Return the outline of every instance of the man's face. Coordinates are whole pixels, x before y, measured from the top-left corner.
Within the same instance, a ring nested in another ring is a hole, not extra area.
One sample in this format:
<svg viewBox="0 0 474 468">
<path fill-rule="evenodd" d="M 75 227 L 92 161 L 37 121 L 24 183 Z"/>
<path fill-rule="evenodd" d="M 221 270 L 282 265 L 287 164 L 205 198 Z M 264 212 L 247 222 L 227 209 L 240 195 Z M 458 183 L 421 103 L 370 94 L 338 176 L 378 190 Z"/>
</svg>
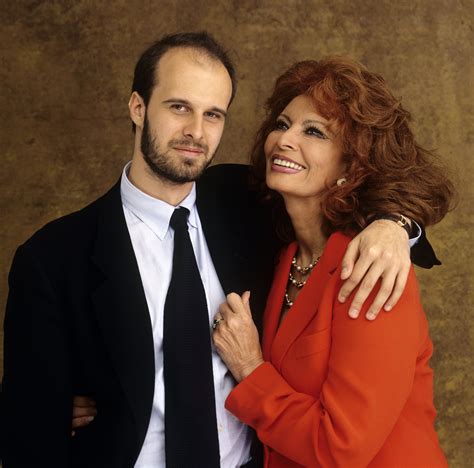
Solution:
<svg viewBox="0 0 474 468">
<path fill-rule="evenodd" d="M 224 127 L 225 117 L 231 96 L 232 86 L 230 76 L 222 64 L 192 49 L 176 48 L 165 53 L 159 62 L 156 80 L 157 84 L 153 90 L 146 111 L 146 115 L 141 137 L 141 149 L 144 158 L 152 172 L 162 179 L 180 184 L 196 180 L 210 163 L 218 147 Z"/>
</svg>

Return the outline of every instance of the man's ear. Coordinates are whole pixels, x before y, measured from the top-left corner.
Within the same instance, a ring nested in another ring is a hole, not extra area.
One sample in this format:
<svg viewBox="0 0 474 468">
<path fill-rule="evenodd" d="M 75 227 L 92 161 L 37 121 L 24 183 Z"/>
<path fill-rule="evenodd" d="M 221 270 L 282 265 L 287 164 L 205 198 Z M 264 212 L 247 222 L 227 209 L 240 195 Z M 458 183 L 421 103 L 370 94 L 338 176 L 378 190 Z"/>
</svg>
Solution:
<svg viewBox="0 0 474 468">
<path fill-rule="evenodd" d="M 133 122 L 137 127 L 142 128 L 145 120 L 146 107 L 144 101 L 140 95 L 135 91 L 131 95 L 128 106 L 129 106 L 130 117 Z"/>
</svg>

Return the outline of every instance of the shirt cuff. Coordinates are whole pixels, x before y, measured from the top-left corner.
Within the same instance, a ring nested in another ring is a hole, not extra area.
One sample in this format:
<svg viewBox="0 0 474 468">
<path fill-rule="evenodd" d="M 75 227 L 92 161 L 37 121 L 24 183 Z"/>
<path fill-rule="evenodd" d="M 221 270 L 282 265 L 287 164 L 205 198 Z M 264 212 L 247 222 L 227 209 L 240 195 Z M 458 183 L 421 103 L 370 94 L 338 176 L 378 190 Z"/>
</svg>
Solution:
<svg viewBox="0 0 474 468">
<path fill-rule="evenodd" d="M 409 245 L 411 249 L 419 240 L 421 236 L 422 232 L 421 228 L 416 221 L 412 220 L 412 236 L 409 240 Z"/>
</svg>

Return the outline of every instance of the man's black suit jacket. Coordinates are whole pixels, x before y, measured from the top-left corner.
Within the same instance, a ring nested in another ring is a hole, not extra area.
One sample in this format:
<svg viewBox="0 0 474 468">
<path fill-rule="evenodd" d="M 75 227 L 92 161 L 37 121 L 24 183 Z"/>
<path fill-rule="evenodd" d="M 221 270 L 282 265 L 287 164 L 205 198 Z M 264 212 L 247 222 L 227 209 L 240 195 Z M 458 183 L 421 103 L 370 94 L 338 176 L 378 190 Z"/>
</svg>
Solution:
<svg viewBox="0 0 474 468">
<path fill-rule="evenodd" d="M 118 182 L 106 195 L 80 211 L 54 221 L 43 228 L 17 250 L 9 277 L 10 290 L 5 319 L 5 339 L 2 419 L 4 468 L 32 467 L 65 468 L 71 467 L 112 468 L 133 467 L 145 437 L 152 409 L 155 374 L 153 338 L 149 314 L 138 268 L 124 216 Z M 247 187 L 248 167 L 236 165 L 210 167 L 197 184 L 197 206 L 213 262 L 225 293 L 251 290 L 252 311 L 259 323 L 272 276 L 274 255 L 279 246 L 273 231 L 270 214 L 256 202 L 256 195 Z M 93 423 L 70 436 L 72 395 L 90 395 L 96 400 L 99 411 Z"/>
</svg>

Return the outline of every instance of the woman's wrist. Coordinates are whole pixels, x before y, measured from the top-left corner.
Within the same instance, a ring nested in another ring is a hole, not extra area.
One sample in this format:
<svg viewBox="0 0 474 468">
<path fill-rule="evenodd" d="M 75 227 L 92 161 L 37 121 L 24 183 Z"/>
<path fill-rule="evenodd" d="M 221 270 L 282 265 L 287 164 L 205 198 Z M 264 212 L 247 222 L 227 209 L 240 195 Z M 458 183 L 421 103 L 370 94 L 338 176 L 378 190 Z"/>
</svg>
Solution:
<svg viewBox="0 0 474 468">
<path fill-rule="evenodd" d="M 259 366 L 264 363 L 263 357 L 259 357 L 246 363 L 239 371 L 234 374 L 234 377 L 238 383 L 239 383 L 252 373 Z"/>
</svg>

